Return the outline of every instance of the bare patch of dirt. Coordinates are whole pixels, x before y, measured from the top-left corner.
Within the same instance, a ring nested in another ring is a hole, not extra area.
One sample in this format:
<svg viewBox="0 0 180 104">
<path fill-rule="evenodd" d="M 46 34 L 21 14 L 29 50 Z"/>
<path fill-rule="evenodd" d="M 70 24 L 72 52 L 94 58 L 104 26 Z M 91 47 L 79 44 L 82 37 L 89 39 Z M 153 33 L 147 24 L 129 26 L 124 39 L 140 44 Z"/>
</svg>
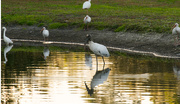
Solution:
<svg viewBox="0 0 180 104">
<path fill-rule="evenodd" d="M 137 33 L 119 32 L 115 32 L 104 30 L 88 30 L 90 31 L 81 30 L 74 28 L 68 28 L 64 29 L 55 29 L 49 30 L 50 34 L 49 39 L 47 40 L 52 41 L 67 42 L 71 42 L 84 43 L 86 35 L 87 34 L 88 34 L 92 35 L 93 41 L 103 44 L 107 46 L 122 48 L 128 49 L 141 51 L 159 53 L 157 54 L 172 56 L 180 57 L 180 46 L 174 46 L 174 37 L 177 37 L 170 34 L 147 33 Z M 41 28 L 40 27 L 28 26 L 22 27 L 24 26 L 17 26 L 15 27 L 7 27 L 7 31 L 6 34 L 9 38 L 14 39 L 21 39 L 38 40 L 42 40 L 44 39 L 41 33 L 40 32 Z M 1 38 L 3 38 L 2 36 L 1 34 Z M 4 44 L 4 42 L 1 43 Z"/>
</svg>

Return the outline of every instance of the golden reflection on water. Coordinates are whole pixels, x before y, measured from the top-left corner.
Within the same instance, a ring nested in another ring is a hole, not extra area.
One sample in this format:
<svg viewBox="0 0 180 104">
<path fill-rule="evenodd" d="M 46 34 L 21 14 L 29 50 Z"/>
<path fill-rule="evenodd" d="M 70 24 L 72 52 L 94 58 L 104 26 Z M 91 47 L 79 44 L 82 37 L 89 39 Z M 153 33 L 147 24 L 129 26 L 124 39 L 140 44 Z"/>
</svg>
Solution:
<svg viewBox="0 0 180 104">
<path fill-rule="evenodd" d="M 103 61 L 99 56 L 98 61 L 98 68 L 99 72 L 96 72 L 96 59 L 94 54 L 88 54 L 84 52 L 50 52 L 50 54 L 45 58 L 43 58 L 42 53 L 15 52 L 10 54 L 14 57 L 8 60 L 7 64 L 2 63 L 1 86 L 1 103 L 4 104 L 8 103 L 15 104 L 66 104 L 101 103 L 105 104 L 112 103 L 140 104 L 166 103 L 174 103 L 179 101 L 180 89 L 179 70 L 180 66 L 179 62 L 175 63 L 162 62 L 158 61 L 153 61 L 145 59 L 136 59 L 128 57 L 120 56 L 112 56 L 108 58 L 105 58 L 106 65 L 105 65 L 104 69 L 111 68 L 107 72 L 103 72 Z M 23 54 L 28 56 L 24 57 L 28 60 L 19 59 L 17 58 Z M 93 92 L 93 95 L 88 94 L 91 88 Z M 26 64 L 29 62 L 28 59 L 31 60 L 30 64 Z M 88 86 L 89 90 L 86 90 Z"/>
</svg>

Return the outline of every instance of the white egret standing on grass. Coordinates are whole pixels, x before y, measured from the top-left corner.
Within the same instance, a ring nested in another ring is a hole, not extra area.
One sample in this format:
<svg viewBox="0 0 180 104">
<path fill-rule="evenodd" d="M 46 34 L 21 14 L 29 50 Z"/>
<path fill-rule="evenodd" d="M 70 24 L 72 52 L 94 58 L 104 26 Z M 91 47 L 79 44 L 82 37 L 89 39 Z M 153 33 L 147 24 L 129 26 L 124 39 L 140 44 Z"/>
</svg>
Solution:
<svg viewBox="0 0 180 104">
<path fill-rule="evenodd" d="M 87 31 L 88 29 L 88 25 L 91 21 L 91 17 L 87 15 L 86 16 L 84 19 L 84 23 L 87 24 Z"/>
<path fill-rule="evenodd" d="M 87 0 L 89 1 L 85 1 L 83 4 L 83 8 L 81 9 L 87 9 L 87 14 L 88 12 L 88 10 L 91 6 L 91 0 Z"/>
<path fill-rule="evenodd" d="M 3 31 L 4 29 L 3 35 L 3 39 L 6 44 L 6 45 L 13 44 L 13 41 L 5 35 L 6 29 L 5 27 L 2 27 Z"/>
<path fill-rule="evenodd" d="M 109 57 L 110 55 L 106 47 L 106 46 L 103 45 L 98 43 L 94 43 L 91 39 L 91 36 L 87 34 L 86 39 L 86 41 L 84 45 L 86 45 L 88 42 L 88 45 L 91 51 L 93 51 L 93 52 L 96 56 L 96 61 L 98 66 L 98 63 L 97 56 L 101 56 L 103 60 L 105 66 L 104 56 L 105 57 Z"/>
<path fill-rule="evenodd" d="M 49 32 L 44 26 L 40 32 L 43 31 L 42 34 L 44 38 L 44 42 L 46 37 L 48 38 L 49 34 Z"/>
<path fill-rule="evenodd" d="M 176 24 L 171 28 L 173 29 L 172 32 L 173 35 L 177 35 L 177 44 L 176 41 L 176 37 L 175 40 L 175 45 L 180 45 L 179 41 L 180 29 L 180 28 L 178 23 L 174 23 Z"/>
</svg>

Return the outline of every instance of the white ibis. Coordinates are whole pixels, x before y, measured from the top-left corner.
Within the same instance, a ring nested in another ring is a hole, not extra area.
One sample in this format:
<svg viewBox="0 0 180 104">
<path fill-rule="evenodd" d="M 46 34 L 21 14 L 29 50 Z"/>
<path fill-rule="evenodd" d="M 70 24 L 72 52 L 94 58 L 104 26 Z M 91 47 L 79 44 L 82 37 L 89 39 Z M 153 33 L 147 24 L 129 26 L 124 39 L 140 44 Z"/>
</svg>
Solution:
<svg viewBox="0 0 180 104">
<path fill-rule="evenodd" d="M 96 61 L 98 65 L 97 56 L 101 56 L 103 60 L 105 66 L 104 57 L 109 57 L 110 55 L 106 47 L 106 46 L 103 45 L 98 43 L 94 43 L 91 39 L 91 36 L 87 34 L 86 39 L 86 41 L 84 45 L 86 45 L 88 42 L 88 45 L 91 51 L 93 51 L 93 52 L 96 56 Z"/>
<path fill-rule="evenodd" d="M 3 39 L 6 44 L 6 45 L 13 44 L 13 41 L 5 35 L 6 29 L 5 27 L 2 27 L 3 31 L 4 29 L 3 35 Z"/>
<path fill-rule="evenodd" d="M 43 31 L 42 34 L 44 38 L 44 42 L 45 40 L 45 38 L 49 36 L 49 32 L 44 26 L 40 32 Z"/>
<path fill-rule="evenodd" d="M 84 19 L 84 23 L 87 24 L 87 31 L 88 29 L 88 25 L 91 21 L 91 17 L 87 15 L 86 16 Z"/>
<path fill-rule="evenodd" d="M 179 41 L 180 29 L 179 24 L 178 23 L 174 23 L 176 24 L 171 28 L 173 29 L 172 32 L 173 35 L 177 35 L 177 44 L 175 41 L 175 45 L 180 45 L 180 43 L 178 43 Z M 175 38 L 175 40 L 176 40 L 176 39 Z"/>
<path fill-rule="evenodd" d="M 91 0 L 87 0 L 89 1 L 85 1 L 83 4 L 83 8 L 81 9 L 87 9 L 87 14 L 88 12 L 88 10 L 91 6 Z"/>
</svg>

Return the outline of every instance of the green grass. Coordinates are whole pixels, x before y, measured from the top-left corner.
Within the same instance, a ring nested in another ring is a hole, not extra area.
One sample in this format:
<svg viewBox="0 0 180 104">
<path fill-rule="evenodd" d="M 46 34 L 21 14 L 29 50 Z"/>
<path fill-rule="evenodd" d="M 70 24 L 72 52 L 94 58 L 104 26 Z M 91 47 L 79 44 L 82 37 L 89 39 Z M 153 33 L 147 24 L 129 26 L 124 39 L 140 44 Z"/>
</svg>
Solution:
<svg viewBox="0 0 180 104">
<path fill-rule="evenodd" d="M 90 28 L 95 29 L 101 30 L 106 29 L 117 32 L 122 31 L 146 32 L 170 33 L 171 28 L 174 23 L 180 23 L 180 0 L 97 0 L 91 0 L 92 5 L 89 10 L 88 15 L 93 19 L 89 26 Z M 86 10 L 82 10 L 82 5 L 84 1 L 80 0 L 68 0 L 64 1 L 58 0 L 41 0 L 43 1 L 35 0 L 3 0 L 1 6 L 2 12 L 1 16 L 2 20 L 2 25 L 29 25 L 42 26 L 44 25 L 50 27 L 50 29 L 69 27 L 74 27 L 83 28 L 83 19 L 87 13 Z"/>
</svg>

